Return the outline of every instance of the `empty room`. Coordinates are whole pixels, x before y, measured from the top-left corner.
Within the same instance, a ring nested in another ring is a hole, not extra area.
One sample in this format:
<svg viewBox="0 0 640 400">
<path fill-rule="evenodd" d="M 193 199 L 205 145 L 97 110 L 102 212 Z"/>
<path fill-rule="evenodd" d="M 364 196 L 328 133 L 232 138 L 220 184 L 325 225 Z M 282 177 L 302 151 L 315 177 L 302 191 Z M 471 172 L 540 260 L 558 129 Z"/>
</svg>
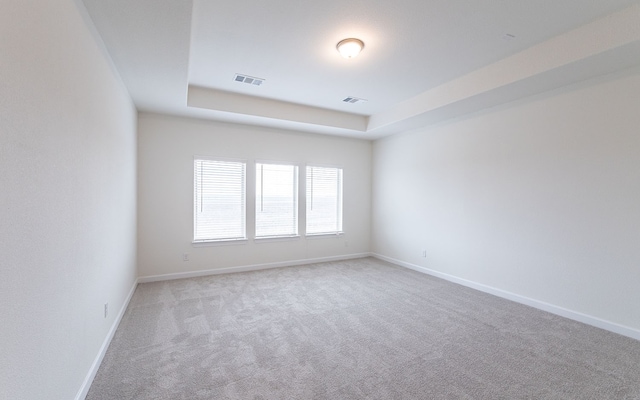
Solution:
<svg viewBox="0 0 640 400">
<path fill-rule="evenodd" d="M 2 0 L 0 30 L 0 400 L 195 399 L 640 399 L 640 3 L 636 0 L 433 0 L 296 2 L 288 0 Z"/>
</svg>

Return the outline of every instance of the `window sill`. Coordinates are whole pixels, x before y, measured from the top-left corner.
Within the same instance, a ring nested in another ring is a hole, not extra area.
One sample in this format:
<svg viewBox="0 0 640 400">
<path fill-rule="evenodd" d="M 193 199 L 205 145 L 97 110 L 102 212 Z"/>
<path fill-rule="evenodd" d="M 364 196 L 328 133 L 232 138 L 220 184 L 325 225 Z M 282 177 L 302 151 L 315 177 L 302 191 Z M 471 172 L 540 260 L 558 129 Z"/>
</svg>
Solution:
<svg viewBox="0 0 640 400">
<path fill-rule="evenodd" d="M 192 247 L 206 247 L 210 246 L 233 245 L 239 245 L 248 243 L 248 239 L 244 238 L 240 239 L 228 239 L 210 240 L 196 241 L 192 241 Z"/>
<path fill-rule="evenodd" d="M 323 233 L 311 234 L 307 234 L 304 236 L 308 239 L 316 239 L 336 237 L 344 236 L 344 232 L 336 232 L 334 233 Z"/>
<path fill-rule="evenodd" d="M 289 236 L 275 236 L 255 237 L 253 242 L 258 243 L 276 242 L 285 241 L 289 241 L 298 240 L 300 239 L 300 235 L 293 235 Z"/>
</svg>

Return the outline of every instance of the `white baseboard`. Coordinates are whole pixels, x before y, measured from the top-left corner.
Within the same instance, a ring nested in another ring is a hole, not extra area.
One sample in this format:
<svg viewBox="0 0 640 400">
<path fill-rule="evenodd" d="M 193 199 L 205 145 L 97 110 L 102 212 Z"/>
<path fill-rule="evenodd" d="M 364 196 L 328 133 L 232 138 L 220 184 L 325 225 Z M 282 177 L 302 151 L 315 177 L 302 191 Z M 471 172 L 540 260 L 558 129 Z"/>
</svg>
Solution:
<svg viewBox="0 0 640 400">
<path fill-rule="evenodd" d="M 308 259 L 260 264 L 204 270 L 200 271 L 193 271 L 167 274 L 139 277 L 137 282 L 144 283 L 170 280 L 222 274 L 253 271 L 283 267 L 303 265 L 316 263 L 346 260 L 360 258 L 371 256 L 371 253 L 358 253 L 354 254 Z"/>
<path fill-rule="evenodd" d="M 84 400 L 87 395 L 93 381 L 96 375 L 104 357 L 125 312 L 134 293 L 138 283 L 137 278 L 130 291 L 112 325 L 87 375 L 86 376 L 84 381 L 75 397 L 75 400 Z"/>
<path fill-rule="evenodd" d="M 113 337 L 135 291 L 138 283 L 162 281 L 221 274 L 252 271 L 333 261 L 339 261 L 367 257 L 371 256 L 397 265 L 423 273 L 474 289 L 548 312 L 635 339 L 640 341 L 640 330 L 632 328 L 585 314 L 492 287 L 420 266 L 375 253 L 359 253 L 355 254 L 280 262 L 197 271 L 159 275 L 140 277 L 135 281 L 108 334 L 81 387 L 74 400 L 84 400 L 87 394 Z"/>
<path fill-rule="evenodd" d="M 129 304 L 132 298 L 136 288 L 139 283 L 153 282 L 194 277 L 229 273 L 255 271 L 267 269 L 316 263 L 333 261 L 337 261 L 360 258 L 371 256 L 371 253 L 359 253 L 355 254 L 290 261 L 225 268 L 160 275 L 141 277 L 137 278 L 110 329 L 84 381 L 76 395 L 74 400 L 84 400 L 98 371 L 101 363 Z"/>
<path fill-rule="evenodd" d="M 629 327 L 561 307 L 506 291 L 451 275 L 413 264 L 374 253 L 370 256 L 407 268 L 439 278 L 458 284 L 512 301 L 529 306 L 567 318 L 638 340 L 640 340 L 640 330 Z"/>
</svg>

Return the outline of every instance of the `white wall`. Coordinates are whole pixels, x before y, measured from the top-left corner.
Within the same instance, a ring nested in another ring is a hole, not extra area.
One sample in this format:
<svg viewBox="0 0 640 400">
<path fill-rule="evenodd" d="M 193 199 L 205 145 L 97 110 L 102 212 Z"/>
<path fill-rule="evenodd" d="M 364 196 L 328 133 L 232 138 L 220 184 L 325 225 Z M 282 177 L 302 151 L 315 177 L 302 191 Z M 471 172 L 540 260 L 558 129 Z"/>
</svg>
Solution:
<svg viewBox="0 0 640 400">
<path fill-rule="evenodd" d="M 138 264 L 140 277 L 262 264 L 277 263 L 368 253 L 370 249 L 371 141 L 292 132 L 143 113 L 139 114 L 138 168 Z M 254 161 L 296 162 L 302 170 L 307 163 L 342 167 L 344 171 L 344 236 L 279 241 L 255 242 L 250 238 L 246 243 L 199 247 L 193 247 L 193 163 L 194 155 L 241 159 L 248 161 L 247 197 L 248 219 L 248 235 L 253 231 L 253 165 Z M 183 252 L 189 254 L 190 261 L 182 261 Z"/>
<path fill-rule="evenodd" d="M 0 15 L 0 255 L 0 399 L 73 399 L 79 391 L 118 313 L 135 282 L 136 182 L 136 113 L 128 95 L 106 60 L 76 4 L 70 0 L 53 1 L 3 0 Z M 103 318 L 103 305 L 108 301 L 111 312 L 108 318 Z"/>
<path fill-rule="evenodd" d="M 373 154 L 372 247 L 375 253 L 410 264 L 563 308 L 631 328 L 640 337 L 640 153 L 640 72 L 635 70 L 566 88 L 457 120 L 374 142 Z"/>
</svg>

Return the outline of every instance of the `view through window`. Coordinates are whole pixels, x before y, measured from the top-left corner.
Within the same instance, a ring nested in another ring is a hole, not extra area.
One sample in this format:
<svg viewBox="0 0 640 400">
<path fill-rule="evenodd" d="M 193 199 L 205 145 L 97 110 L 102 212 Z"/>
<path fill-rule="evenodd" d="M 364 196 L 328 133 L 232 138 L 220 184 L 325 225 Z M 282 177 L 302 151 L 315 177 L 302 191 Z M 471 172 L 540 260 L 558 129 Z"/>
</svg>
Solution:
<svg viewBox="0 0 640 400">
<path fill-rule="evenodd" d="M 281 165 L 256 163 L 256 237 L 269 237 L 294 236 L 298 234 L 298 167 L 293 165 Z"/>
<path fill-rule="evenodd" d="M 246 225 L 245 221 L 246 197 L 245 191 L 246 183 L 246 164 L 242 162 L 234 162 L 200 159 L 195 159 L 194 164 L 194 241 L 246 239 Z"/>
</svg>

